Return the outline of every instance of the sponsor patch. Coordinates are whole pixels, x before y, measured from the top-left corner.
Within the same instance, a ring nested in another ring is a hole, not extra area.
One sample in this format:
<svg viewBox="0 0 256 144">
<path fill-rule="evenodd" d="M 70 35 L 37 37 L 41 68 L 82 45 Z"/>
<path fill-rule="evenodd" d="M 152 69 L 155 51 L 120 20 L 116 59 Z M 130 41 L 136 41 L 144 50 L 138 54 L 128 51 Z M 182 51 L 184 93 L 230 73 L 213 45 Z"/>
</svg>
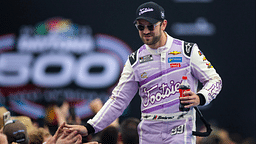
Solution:
<svg viewBox="0 0 256 144">
<path fill-rule="evenodd" d="M 153 118 L 153 120 L 160 119 L 160 120 L 163 119 L 167 120 L 168 119 L 173 119 L 175 117 L 173 116 L 168 117 L 166 116 L 157 116 L 156 114 Z"/>
<path fill-rule="evenodd" d="M 207 68 L 212 68 L 214 67 L 210 64 L 212 63 L 207 63 L 206 62 Z"/>
<path fill-rule="evenodd" d="M 182 62 L 182 57 L 169 57 L 168 59 L 168 63 L 178 62 Z"/>
<path fill-rule="evenodd" d="M 177 55 L 182 53 L 181 52 L 175 51 L 171 52 L 167 54 Z"/>
<path fill-rule="evenodd" d="M 202 56 L 204 54 L 200 51 L 198 51 L 199 56 Z"/>
<path fill-rule="evenodd" d="M 133 53 L 129 55 L 129 60 L 132 66 L 137 60 L 137 51 L 136 51 L 134 52 Z"/>
<path fill-rule="evenodd" d="M 194 43 L 192 43 L 184 42 L 184 52 L 189 58 L 192 50 L 193 45 L 194 47 Z"/>
<path fill-rule="evenodd" d="M 144 72 L 141 74 L 141 78 L 147 78 L 147 74 L 148 73 Z"/>
<path fill-rule="evenodd" d="M 152 61 L 153 59 L 152 55 L 147 55 L 139 58 L 140 63 L 149 62 L 147 61 Z"/>
<path fill-rule="evenodd" d="M 207 60 L 206 57 L 203 57 L 203 61 L 206 61 Z"/>
<path fill-rule="evenodd" d="M 171 68 L 180 67 L 181 67 L 181 64 L 179 63 L 171 63 L 170 66 Z"/>
</svg>

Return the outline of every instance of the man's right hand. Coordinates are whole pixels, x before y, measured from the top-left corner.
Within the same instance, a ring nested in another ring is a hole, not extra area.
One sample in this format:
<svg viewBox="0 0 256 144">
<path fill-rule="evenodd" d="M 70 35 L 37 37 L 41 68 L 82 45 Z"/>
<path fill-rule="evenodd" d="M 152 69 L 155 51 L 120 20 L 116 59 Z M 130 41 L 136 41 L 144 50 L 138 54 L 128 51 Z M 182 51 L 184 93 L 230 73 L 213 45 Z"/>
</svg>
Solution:
<svg viewBox="0 0 256 144">
<path fill-rule="evenodd" d="M 82 136 L 87 136 L 88 135 L 88 131 L 86 127 L 81 125 L 71 125 L 65 124 L 64 127 L 64 129 L 70 132 L 77 131 L 79 135 L 80 133 L 81 135 Z"/>
</svg>

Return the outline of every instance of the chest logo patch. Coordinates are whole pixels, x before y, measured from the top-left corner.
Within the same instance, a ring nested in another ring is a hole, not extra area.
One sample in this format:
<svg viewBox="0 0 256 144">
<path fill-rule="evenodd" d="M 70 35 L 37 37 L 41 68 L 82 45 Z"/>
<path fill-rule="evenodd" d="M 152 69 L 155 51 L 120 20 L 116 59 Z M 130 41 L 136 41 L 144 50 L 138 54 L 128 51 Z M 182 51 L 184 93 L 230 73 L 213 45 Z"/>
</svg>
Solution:
<svg viewBox="0 0 256 144">
<path fill-rule="evenodd" d="M 168 63 L 178 62 L 182 62 L 182 57 L 169 57 L 168 59 Z"/>
<path fill-rule="evenodd" d="M 153 61 L 153 59 L 152 55 L 147 55 L 139 58 L 139 62 L 142 63 L 150 61 Z"/>
<path fill-rule="evenodd" d="M 180 67 L 181 67 L 181 64 L 179 63 L 171 63 L 170 66 L 171 68 Z"/>
<path fill-rule="evenodd" d="M 147 78 L 147 74 L 148 73 L 144 72 L 141 74 L 141 78 Z"/>
<path fill-rule="evenodd" d="M 182 53 L 181 52 L 175 51 L 171 52 L 167 54 L 177 55 Z"/>
</svg>

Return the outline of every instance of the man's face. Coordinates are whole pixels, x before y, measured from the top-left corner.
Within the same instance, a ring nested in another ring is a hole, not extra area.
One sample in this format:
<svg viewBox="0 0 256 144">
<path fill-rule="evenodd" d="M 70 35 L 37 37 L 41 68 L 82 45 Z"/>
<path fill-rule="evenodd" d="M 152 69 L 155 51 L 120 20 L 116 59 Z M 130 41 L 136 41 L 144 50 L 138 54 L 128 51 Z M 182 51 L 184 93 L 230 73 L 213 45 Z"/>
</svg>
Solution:
<svg viewBox="0 0 256 144">
<path fill-rule="evenodd" d="M 144 27 L 144 30 L 138 30 L 139 32 L 140 37 L 143 42 L 144 43 L 148 45 L 153 45 L 157 43 L 158 42 L 159 42 L 162 32 L 161 31 L 161 25 L 160 22 L 159 22 L 155 24 L 159 24 L 154 28 L 155 29 L 151 31 L 146 27 Z M 147 26 L 152 25 L 152 24 L 145 20 L 141 19 L 137 21 L 137 24 L 145 26 L 145 25 Z"/>
</svg>

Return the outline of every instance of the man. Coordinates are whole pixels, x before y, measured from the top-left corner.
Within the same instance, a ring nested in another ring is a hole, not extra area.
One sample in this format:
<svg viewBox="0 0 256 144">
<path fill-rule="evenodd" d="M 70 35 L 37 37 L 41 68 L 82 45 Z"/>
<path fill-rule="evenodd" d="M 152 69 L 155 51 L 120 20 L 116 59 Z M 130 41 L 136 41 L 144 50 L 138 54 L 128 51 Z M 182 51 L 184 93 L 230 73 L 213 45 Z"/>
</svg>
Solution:
<svg viewBox="0 0 256 144">
<path fill-rule="evenodd" d="M 29 144 L 29 140 L 27 130 L 27 128 L 21 121 L 17 120 L 7 120 L 9 121 L 5 122 L 3 129 L 3 135 L 4 133 L 7 137 L 8 142 L 9 144 L 15 142 L 15 143 L 24 144 Z"/>
<path fill-rule="evenodd" d="M 138 90 L 142 100 L 141 105 L 141 113 L 142 115 L 140 124 L 138 125 L 139 143 L 144 144 L 194 143 L 196 143 L 196 138 L 192 133 L 196 128 L 195 120 L 196 118 L 194 107 L 200 105 L 208 105 L 217 95 L 220 92 L 222 85 L 221 79 L 213 67 L 203 54 L 195 43 L 189 43 L 169 36 L 165 31 L 167 24 L 165 17 L 164 8 L 153 2 L 148 2 L 139 6 L 136 13 L 137 17 L 135 21 L 135 25 L 138 30 L 140 38 L 145 43 L 140 48 L 129 56 L 124 68 L 118 84 L 113 91 L 111 97 L 93 119 L 89 120 L 85 126 L 73 125 L 66 125 L 65 127 L 71 130 L 78 130 L 84 136 L 92 133 L 96 133 L 100 131 L 121 115 L 132 99 Z M 182 76 L 187 76 L 191 91 L 185 92 L 186 97 L 179 98 L 179 86 L 182 80 Z M 180 102 L 186 105 L 185 108 L 190 108 L 190 111 L 180 111 L 179 106 Z M 198 79 L 203 84 L 203 88 L 197 92 Z"/>
</svg>

